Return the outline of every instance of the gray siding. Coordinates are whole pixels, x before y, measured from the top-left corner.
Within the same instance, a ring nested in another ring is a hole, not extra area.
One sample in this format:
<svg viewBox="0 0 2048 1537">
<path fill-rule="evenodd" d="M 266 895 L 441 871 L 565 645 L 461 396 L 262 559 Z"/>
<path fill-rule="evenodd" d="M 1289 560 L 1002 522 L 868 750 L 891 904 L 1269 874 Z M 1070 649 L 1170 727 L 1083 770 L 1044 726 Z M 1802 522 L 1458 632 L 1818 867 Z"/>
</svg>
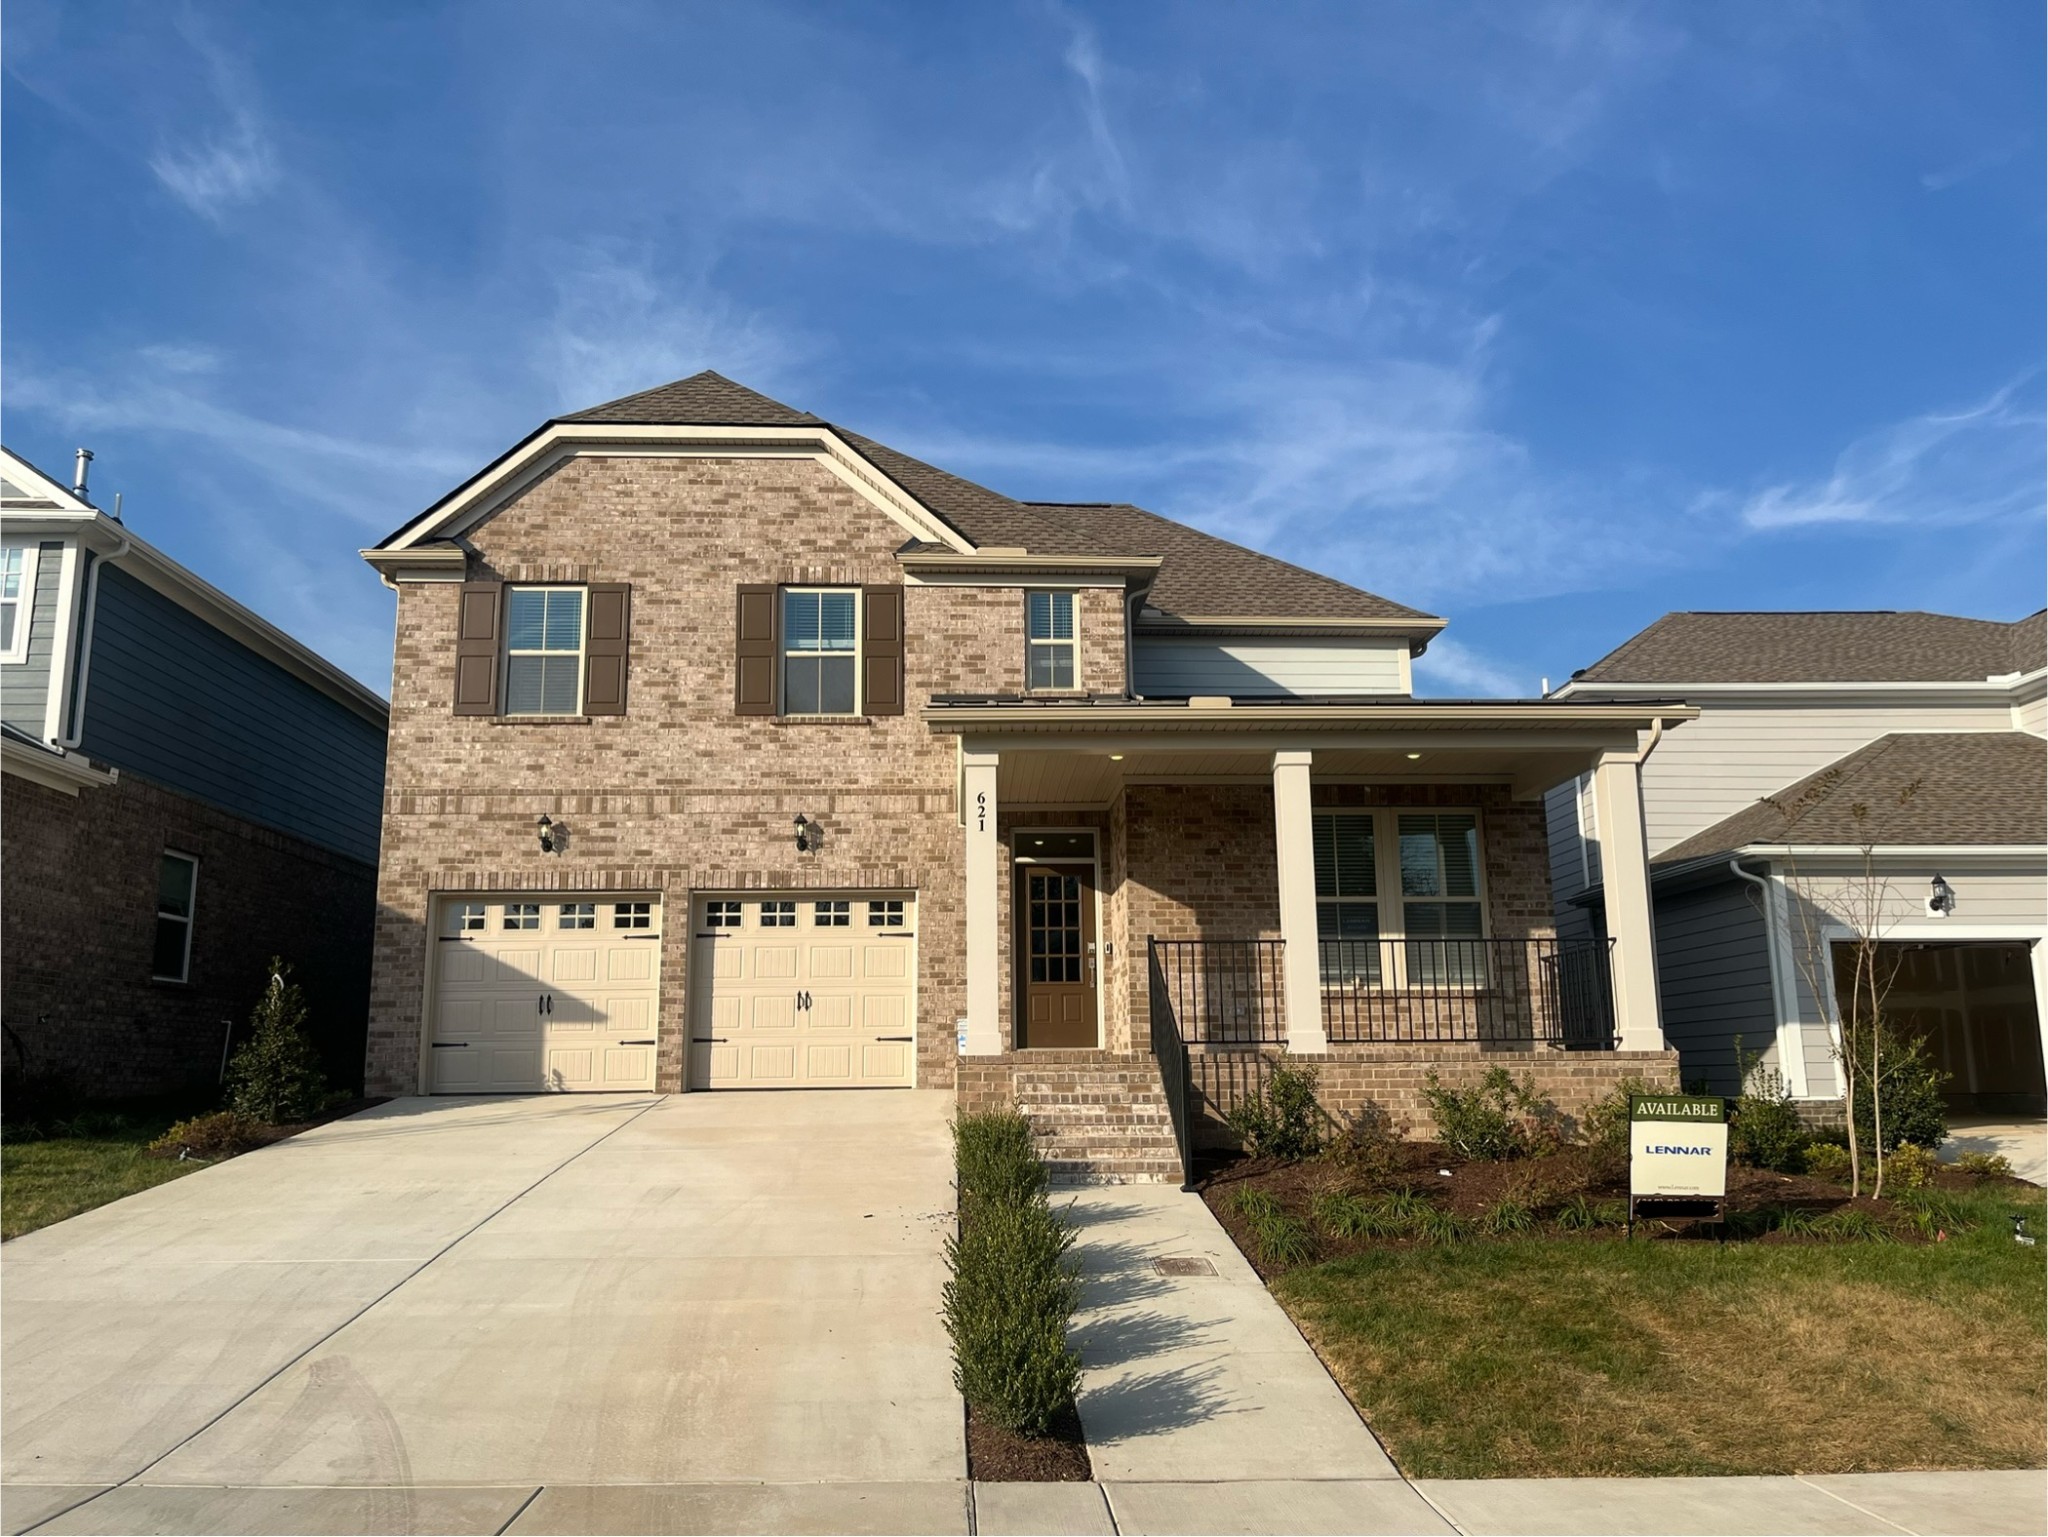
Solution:
<svg viewBox="0 0 2048 1537">
<path fill-rule="evenodd" d="M 40 544 L 29 616 L 29 643 L 24 661 L 0 667 L 0 720 L 40 740 L 44 733 L 53 648 L 57 625 L 58 590 L 61 577 L 64 544 L 60 541 L 45 541 Z"/>
<path fill-rule="evenodd" d="M 1592 861 L 1592 875 L 1598 879 L 1597 841 L 1589 847 L 1580 832 L 1580 802 L 1584 790 L 1582 775 L 1546 791 L 1545 802 L 1549 861 L 1555 917 L 1560 938 L 1585 939 L 1593 937 L 1599 927 L 1591 910 L 1570 900 L 1587 888 L 1588 861 Z"/>
<path fill-rule="evenodd" d="M 377 861 L 386 742 L 384 731 L 117 568 L 109 567 L 100 578 L 82 743 L 87 755 L 239 815 L 371 864 Z"/>
<path fill-rule="evenodd" d="M 1655 898 L 1655 931 L 1663 1025 L 1668 1044 L 1680 1052 L 1683 1083 L 1705 1083 L 1713 1093 L 1736 1094 L 1741 1088 L 1736 1052 L 1738 1035 L 1743 1051 L 1777 1065 L 1777 1018 L 1772 989 L 1766 924 L 1753 888 L 1733 879 Z"/>
</svg>

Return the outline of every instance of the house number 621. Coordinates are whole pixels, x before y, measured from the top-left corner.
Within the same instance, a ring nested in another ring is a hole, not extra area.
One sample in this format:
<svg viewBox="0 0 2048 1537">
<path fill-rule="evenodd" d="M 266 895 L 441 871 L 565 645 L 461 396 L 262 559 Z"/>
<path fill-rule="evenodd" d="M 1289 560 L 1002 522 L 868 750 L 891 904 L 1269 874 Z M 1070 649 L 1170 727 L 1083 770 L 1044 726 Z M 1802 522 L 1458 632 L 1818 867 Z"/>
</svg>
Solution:
<svg viewBox="0 0 2048 1537">
<path fill-rule="evenodd" d="M 985 832 L 987 825 L 987 806 L 988 798 L 985 791 L 976 794 L 977 821 L 977 832 Z"/>
</svg>

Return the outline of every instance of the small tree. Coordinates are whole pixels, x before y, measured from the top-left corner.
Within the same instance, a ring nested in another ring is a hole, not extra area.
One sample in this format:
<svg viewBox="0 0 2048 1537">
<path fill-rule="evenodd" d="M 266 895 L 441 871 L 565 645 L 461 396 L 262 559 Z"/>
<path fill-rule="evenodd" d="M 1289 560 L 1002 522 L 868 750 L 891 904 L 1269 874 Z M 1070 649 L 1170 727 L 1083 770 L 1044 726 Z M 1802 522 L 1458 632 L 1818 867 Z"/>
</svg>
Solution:
<svg viewBox="0 0 2048 1537">
<path fill-rule="evenodd" d="M 230 1108 L 273 1125 L 306 1119 L 318 1111 L 324 1095 L 325 1081 L 315 1047 L 305 1028 L 307 1009 L 302 989 L 288 980 L 291 967 L 280 958 L 272 958 L 270 981 L 252 1014 L 252 1037 L 233 1057 L 226 1076 Z"/>
</svg>

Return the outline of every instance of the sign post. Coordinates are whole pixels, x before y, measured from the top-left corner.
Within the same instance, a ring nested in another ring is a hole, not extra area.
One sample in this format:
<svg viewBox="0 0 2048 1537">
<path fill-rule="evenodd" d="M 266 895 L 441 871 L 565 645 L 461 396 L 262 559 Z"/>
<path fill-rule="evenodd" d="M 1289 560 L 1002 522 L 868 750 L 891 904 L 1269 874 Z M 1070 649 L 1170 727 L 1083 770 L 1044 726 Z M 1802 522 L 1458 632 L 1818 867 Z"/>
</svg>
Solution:
<svg viewBox="0 0 2048 1537">
<path fill-rule="evenodd" d="M 1727 1101 L 1721 1097 L 1677 1094 L 1643 1094 L 1630 1096 L 1630 1231 L 1638 1213 L 1703 1218 L 1719 1222 L 1725 1218 L 1728 1135 Z"/>
</svg>

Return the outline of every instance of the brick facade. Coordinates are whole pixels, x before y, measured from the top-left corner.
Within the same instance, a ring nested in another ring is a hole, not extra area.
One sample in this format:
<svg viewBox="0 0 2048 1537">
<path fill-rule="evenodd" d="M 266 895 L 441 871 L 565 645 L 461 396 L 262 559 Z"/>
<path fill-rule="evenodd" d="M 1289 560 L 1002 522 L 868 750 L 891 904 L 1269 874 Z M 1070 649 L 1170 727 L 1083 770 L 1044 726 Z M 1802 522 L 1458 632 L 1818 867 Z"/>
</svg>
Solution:
<svg viewBox="0 0 2048 1537">
<path fill-rule="evenodd" d="M 431 900 L 436 893 L 573 890 L 659 893 L 666 906 L 657 1084 L 666 1091 L 683 1087 L 691 893 L 775 889 L 914 889 L 919 901 L 918 1084 L 952 1085 L 955 1021 L 964 1011 L 963 843 L 955 805 L 956 747 L 927 728 L 916 707 L 933 693 L 1023 689 L 1024 603 L 1018 590 L 924 585 L 906 587 L 906 714 L 833 722 L 738 716 L 733 709 L 734 592 L 741 583 L 884 584 L 900 582 L 904 529 L 814 461 L 583 456 L 567 461 L 468 534 L 474 576 L 516 581 L 618 581 L 634 588 L 628 714 L 559 723 L 451 714 L 457 591 L 451 584 L 400 583 L 391 736 L 369 1043 L 369 1079 L 379 1092 L 418 1092 Z M 1091 692 L 1123 689 L 1121 589 L 1080 589 L 1082 683 Z M 542 855 L 532 828 L 543 811 L 570 828 L 565 852 Z M 823 848 L 799 855 L 790 827 L 799 811 L 823 824 Z"/>
<path fill-rule="evenodd" d="M 0 796 L 0 857 L 5 857 L 4 936 L 0 936 L 0 995 L 31 1072 L 60 1074 L 80 1095 L 102 1099 L 174 1092 L 217 1083 L 227 1020 L 242 1038 L 275 954 L 292 962 L 311 1009 L 311 1026 L 333 1084 L 353 1089 L 361 1080 L 375 880 L 372 868 L 124 773 L 113 785 L 87 787 L 77 797 L 10 775 Z M 151 980 L 159 865 L 166 848 L 199 857 L 189 982 Z M 6 1061 L 20 1066 L 10 1041 Z"/>
</svg>

